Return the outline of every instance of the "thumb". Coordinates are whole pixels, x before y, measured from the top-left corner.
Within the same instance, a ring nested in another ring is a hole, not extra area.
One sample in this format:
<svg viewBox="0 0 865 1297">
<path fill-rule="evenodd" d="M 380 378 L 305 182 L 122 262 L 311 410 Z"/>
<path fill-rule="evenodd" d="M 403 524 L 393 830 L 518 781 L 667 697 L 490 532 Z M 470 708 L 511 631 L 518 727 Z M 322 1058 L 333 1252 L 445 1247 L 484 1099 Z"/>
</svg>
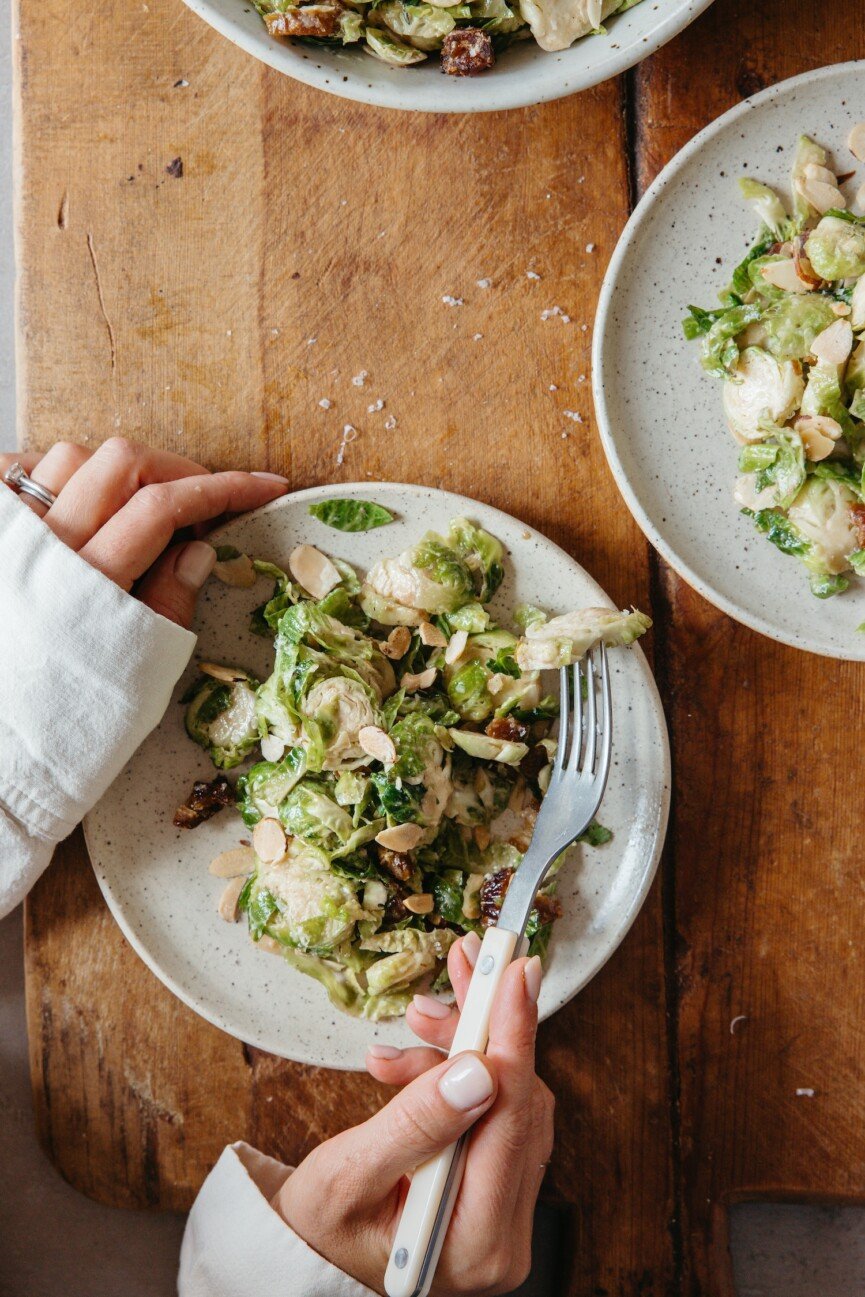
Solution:
<svg viewBox="0 0 865 1297">
<path fill-rule="evenodd" d="M 216 552 L 211 545 L 197 539 L 185 544 L 171 547 L 152 566 L 138 584 L 136 596 L 155 612 L 180 625 L 188 628 L 192 622 L 197 596 L 216 563 Z"/>
<path fill-rule="evenodd" d="M 340 1152 L 365 1181 L 360 1197 L 382 1199 L 403 1176 L 459 1138 L 494 1102 L 497 1089 L 496 1074 L 483 1056 L 467 1052 L 450 1059 L 420 1076 L 405 1088 L 370 1120 L 338 1137 Z"/>
</svg>

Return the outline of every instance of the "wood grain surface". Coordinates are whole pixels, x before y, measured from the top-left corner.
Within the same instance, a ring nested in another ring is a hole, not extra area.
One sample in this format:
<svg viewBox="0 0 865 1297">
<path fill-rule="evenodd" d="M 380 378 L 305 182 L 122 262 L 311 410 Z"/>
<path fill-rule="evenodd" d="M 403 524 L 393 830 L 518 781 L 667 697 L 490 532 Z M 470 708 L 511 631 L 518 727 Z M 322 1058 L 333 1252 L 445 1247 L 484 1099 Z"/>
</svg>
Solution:
<svg viewBox="0 0 865 1297">
<path fill-rule="evenodd" d="M 738 1195 L 858 1198 L 865 1174 L 862 1008 L 865 980 L 857 945 L 865 901 L 858 875 L 857 666 L 828 664 L 769 643 L 715 612 L 658 563 L 621 502 L 597 440 L 589 393 L 590 327 L 601 277 L 636 194 L 692 133 L 746 93 L 804 68 L 865 53 L 864 20 L 844 2 L 719 0 L 694 26 L 629 76 L 544 108 L 475 117 L 411 116 L 344 103 L 284 79 L 227 44 L 175 0 L 111 6 L 21 4 L 17 67 L 20 438 L 30 448 L 68 437 L 93 445 L 117 433 L 188 453 L 208 465 L 283 470 L 296 486 L 369 477 L 437 484 L 515 512 L 574 554 L 618 601 L 654 607 L 655 655 L 672 731 L 677 773 L 672 839 L 659 881 L 621 949 L 588 989 L 541 1030 L 540 1070 L 558 1095 L 557 1146 L 547 1188 L 573 1208 L 572 1264 L 560 1290 L 575 1297 L 729 1293 L 725 1205 Z M 34 1096 L 42 1144 L 72 1185 L 108 1204 L 186 1208 L 224 1143 L 242 1137 L 289 1161 L 380 1104 L 386 1093 L 368 1078 L 299 1067 L 246 1048 L 204 1023 L 172 997 L 128 948 L 101 901 L 79 834 L 72 836 L 27 903 L 26 966 Z M 181 157 L 181 179 L 165 170 Z"/>
</svg>

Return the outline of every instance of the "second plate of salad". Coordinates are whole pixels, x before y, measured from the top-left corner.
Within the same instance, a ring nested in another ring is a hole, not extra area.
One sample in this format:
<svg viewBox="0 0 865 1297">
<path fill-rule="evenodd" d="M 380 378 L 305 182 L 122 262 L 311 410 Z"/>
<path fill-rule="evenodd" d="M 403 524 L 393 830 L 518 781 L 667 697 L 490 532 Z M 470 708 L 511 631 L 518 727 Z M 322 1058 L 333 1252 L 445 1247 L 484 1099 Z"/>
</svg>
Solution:
<svg viewBox="0 0 865 1297">
<path fill-rule="evenodd" d="M 793 646 L 844 659 L 865 660 L 865 105 L 861 63 L 850 63 L 791 79 L 736 107 L 701 133 L 672 160 L 639 204 L 614 254 L 602 292 L 595 337 L 594 389 L 604 445 L 618 482 L 640 525 L 670 564 L 709 600 L 748 626 Z"/>
<path fill-rule="evenodd" d="M 301 492 L 231 524 L 214 537 L 219 561 L 199 607 L 199 648 L 166 717 L 86 822 L 87 840 L 101 886 L 124 932 L 155 973 L 192 1007 L 236 1036 L 271 1052 L 329 1067 L 360 1067 L 370 1042 L 409 1043 L 404 1008 L 417 990 L 447 995 L 446 954 L 457 936 L 493 923 L 531 834 L 555 753 L 559 666 L 573 661 L 601 639 L 610 646 L 614 712 L 614 764 L 603 808 L 581 844 L 563 858 L 539 898 L 526 935 L 548 965 L 540 1011 L 547 1017 L 591 977 L 621 940 L 646 894 L 660 851 L 667 814 L 668 758 L 663 716 L 645 659 L 635 642 L 652 624 L 640 609 L 615 609 L 575 561 L 533 530 L 488 506 L 421 487 L 365 484 Z"/>
</svg>

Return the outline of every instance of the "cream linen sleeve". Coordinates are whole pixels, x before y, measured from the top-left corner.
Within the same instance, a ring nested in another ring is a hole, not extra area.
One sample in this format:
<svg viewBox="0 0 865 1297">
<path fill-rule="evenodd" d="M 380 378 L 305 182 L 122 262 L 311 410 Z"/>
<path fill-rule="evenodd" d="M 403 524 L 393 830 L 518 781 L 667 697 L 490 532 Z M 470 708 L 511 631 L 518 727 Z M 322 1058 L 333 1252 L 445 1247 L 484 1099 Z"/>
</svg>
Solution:
<svg viewBox="0 0 865 1297">
<path fill-rule="evenodd" d="M 0 917 L 17 905 L 47 865 L 54 845 L 66 836 L 103 793 L 166 710 L 173 689 L 193 651 L 197 637 L 138 602 L 67 548 L 13 492 L 0 485 L 0 836 Z"/>
<path fill-rule="evenodd" d="M 204 1183 L 191 1211 L 183 1240 L 178 1290 L 180 1297 L 245 1297 L 266 1291 L 276 1297 L 377 1297 L 374 1292 L 325 1260 L 292 1231 L 269 1204 L 292 1170 L 242 1142 L 227 1147 Z"/>
</svg>

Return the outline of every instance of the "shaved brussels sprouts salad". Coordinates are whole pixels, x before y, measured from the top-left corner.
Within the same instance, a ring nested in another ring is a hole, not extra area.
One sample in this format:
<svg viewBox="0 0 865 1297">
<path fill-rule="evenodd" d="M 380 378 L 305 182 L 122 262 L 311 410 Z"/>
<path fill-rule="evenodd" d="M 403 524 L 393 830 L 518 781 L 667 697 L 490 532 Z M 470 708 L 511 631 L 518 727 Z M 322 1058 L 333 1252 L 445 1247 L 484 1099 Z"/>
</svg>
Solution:
<svg viewBox="0 0 865 1297">
<path fill-rule="evenodd" d="M 221 854 L 210 871 L 230 880 L 219 907 L 225 919 L 245 914 L 252 939 L 322 983 L 335 1006 L 371 1019 L 400 1014 L 419 987 L 445 987 L 447 949 L 460 934 L 495 923 L 504 894 L 530 839 L 557 745 L 549 733 L 559 702 L 542 687 L 541 672 L 574 662 L 595 644 L 629 645 L 652 624 L 643 613 L 592 608 L 552 617 L 532 606 L 515 610 L 516 634 L 495 623 L 487 607 L 505 575 L 500 541 L 465 518 L 457 518 L 445 536 L 429 533 L 396 557 L 383 557 L 361 578 L 349 563 L 304 543 L 292 550 L 287 570 L 230 549 L 220 549 L 215 573 L 231 585 L 250 588 L 260 575 L 274 580 L 271 597 L 251 613 L 250 630 L 273 639 L 273 671 L 261 683 L 242 667 L 207 662 L 184 697 L 186 730 L 223 772 L 252 759 L 234 784 L 237 805 L 252 842 Z M 555 866 L 537 901 L 528 929 L 532 952 L 544 954 L 558 908 Z M 316 515 L 345 531 L 383 525 L 381 507 L 358 501 L 336 501 Z M 193 805 L 179 808 L 175 824 L 191 827 L 220 808 L 227 782 L 221 774 L 212 785 L 196 784 Z M 594 823 L 584 840 L 598 846 L 613 835 Z"/>
<path fill-rule="evenodd" d="M 691 306 L 683 328 L 688 339 L 701 338 L 701 365 L 723 382 L 723 406 L 730 431 L 741 448 L 734 499 L 768 541 L 805 564 L 812 593 L 822 599 L 846 590 L 851 573 L 865 575 L 865 217 L 851 213 L 823 148 L 804 135 L 798 141 L 792 172 L 793 209 L 790 215 L 776 192 L 751 177 L 739 181 L 743 196 L 752 203 L 761 221 L 760 233 L 712 311 Z M 851 131 L 850 144 L 856 153 L 863 127 Z"/>
<path fill-rule="evenodd" d="M 641 0 L 550 0 L 542 4 L 535 0 L 318 0 L 291 4 L 288 0 L 253 0 L 270 33 L 277 38 L 293 38 L 310 44 L 339 47 L 357 45 L 383 62 L 402 68 L 424 61 L 431 52 L 440 51 L 442 72 L 457 76 L 474 75 L 493 66 L 497 55 L 513 41 L 533 37 L 545 51 L 565 50 L 578 39 L 590 34 L 605 34 L 604 19 L 633 7 Z"/>
</svg>

